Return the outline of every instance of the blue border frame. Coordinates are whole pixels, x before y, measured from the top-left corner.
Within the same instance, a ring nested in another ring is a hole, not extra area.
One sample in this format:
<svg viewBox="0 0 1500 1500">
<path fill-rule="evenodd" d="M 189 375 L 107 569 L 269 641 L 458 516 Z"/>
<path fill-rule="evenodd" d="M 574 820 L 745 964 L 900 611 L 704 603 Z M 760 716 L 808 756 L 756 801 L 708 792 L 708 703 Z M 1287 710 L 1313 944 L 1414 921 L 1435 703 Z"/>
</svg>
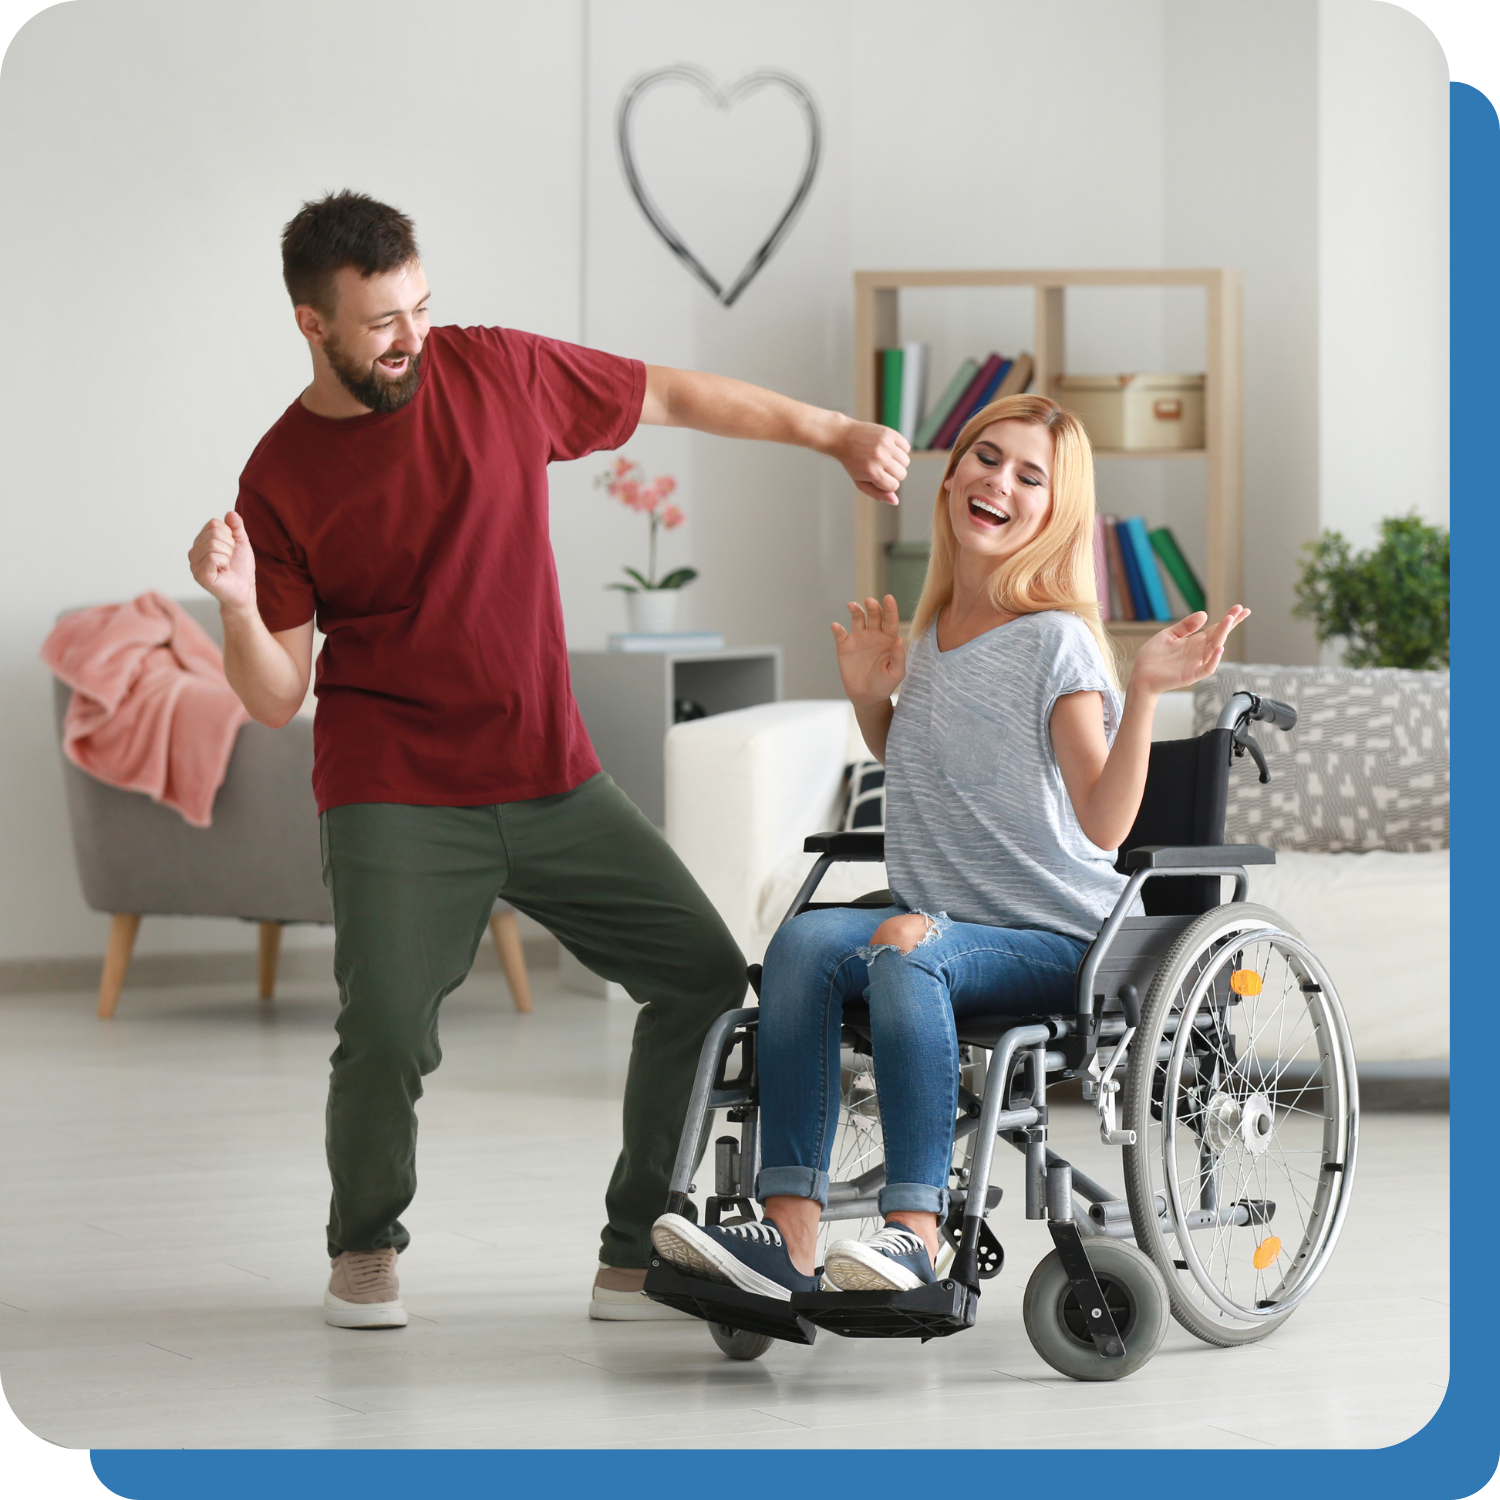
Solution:
<svg viewBox="0 0 1500 1500">
<path fill-rule="evenodd" d="M 1486 606 L 1500 540 L 1489 436 L 1500 420 L 1500 121 L 1488 98 L 1469 85 L 1451 85 L 1451 443 L 1453 518 L 1463 544 L 1453 553 L 1453 675 L 1475 698 L 1454 694 L 1451 786 L 1465 817 L 1453 820 L 1452 968 L 1456 1041 L 1452 1059 L 1453 1169 L 1481 1179 L 1489 1124 L 1482 1114 L 1485 1051 L 1464 1045 L 1462 1000 L 1477 1007 L 1490 1001 L 1481 979 L 1481 936 L 1493 914 L 1481 854 L 1500 843 L 1500 815 L 1484 795 L 1485 723 L 1496 724 L 1496 709 L 1480 690 L 1481 661 L 1492 645 Z M 661 1494 L 663 1459 L 659 1452 L 526 1450 L 276 1451 L 98 1450 L 92 1456 L 95 1473 L 115 1492 L 132 1500 L 254 1500 L 274 1490 L 285 1500 L 324 1500 L 330 1492 L 495 1493 L 524 1487 L 552 1494 L 602 1492 L 613 1500 Z M 1238 1478 L 1306 1490 L 1357 1490 L 1363 1496 L 1401 1495 L 1404 1500 L 1458 1500 L 1485 1486 L 1500 1454 L 1494 1403 L 1496 1380 L 1487 1340 L 1454 1336 L 1450 1314 L 1451 1376 L 1444 1402 L 1424 1429 L 1399 1445 L 1383 1450 L 1248 1450 L 1234 1460 Z M 762 1477 L 784 1477 L 797 1493 L 849 1483 L 849 1455 L 842 1451 L 714 1452 L 720 1474 L 733 1455 Z M 1162 1451 L 1111 1451 L 1108 1472 L 1113 1493 L 1156 1500 L 1162 1489 Z M 1464 1200 L 1465 1242 L 1481 1249 L 1486 1285 L 1496 1217 L 1491 1193 L 1478 1193 Z M 934 1454 L 923 1449 L 880 1453 L 881 1483 L 930 1484 Z M 1006 1486 L 1056 1483 L 1056 1455 L 1038 1451 L 1005 1451 Z"/>
</svg>

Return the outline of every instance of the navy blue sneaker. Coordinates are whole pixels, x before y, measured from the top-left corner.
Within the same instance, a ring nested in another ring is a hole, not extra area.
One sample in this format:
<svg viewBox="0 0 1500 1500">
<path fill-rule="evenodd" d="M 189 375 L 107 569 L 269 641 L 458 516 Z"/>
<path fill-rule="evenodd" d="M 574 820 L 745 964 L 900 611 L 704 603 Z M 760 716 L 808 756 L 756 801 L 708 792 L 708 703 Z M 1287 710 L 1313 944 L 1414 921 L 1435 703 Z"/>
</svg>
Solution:
<svg viewBox="0 0 1500 1500">
<path fill-rule="evenodd" d="M 827 1252 L 824 1276 L 829 1283 L 843 1291 L 904 1291 L 935 1282 L 936 1278 L 924 1241 L 915 1232 L 892 1222 L 868 1241 L 844 1240 L 833 1243 Z"/>
<path fill-rule="evenodd" d="M 817 1291 L 817 1277 L 800 1274 L 791 1261 L 778 1227 L 770 1220 L 725 1226 L 702 1227 L 677 1214 L 669 1213 L 658 1218 L 652 1229 L 652 1242 L 661 1258 L 684 1275 L 733 1286 L 748 1293 L 789 1301 L 792 1293 Z"/>
</svg>

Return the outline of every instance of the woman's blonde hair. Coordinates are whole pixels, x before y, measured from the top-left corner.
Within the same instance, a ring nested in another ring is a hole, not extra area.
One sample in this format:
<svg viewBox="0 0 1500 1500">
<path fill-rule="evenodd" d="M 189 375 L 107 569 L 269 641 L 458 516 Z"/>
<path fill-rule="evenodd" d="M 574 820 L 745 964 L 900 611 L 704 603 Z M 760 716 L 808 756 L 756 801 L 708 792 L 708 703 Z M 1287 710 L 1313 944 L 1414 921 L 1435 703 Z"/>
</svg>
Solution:
<svg viewBox="0 0 1500 1500">
<path fill-rule="evenodd" d="M 1007 419 L 1039 426 L 1051 433 L 1054 443 L 1050 482 L 1051 506 L 1040 532 L 1013 555 L 999 564 L 989 578 L 988 592 L 995 607 L 1018 616 L 1052 609 L 1071 612 L 1083 620 L 1095 637 L 1109 675 L 1118 687 L 1118 672 L 1113 646 L 1101 623 L 1094 558 L 1095 494 L 1091 446 L 1079 418 L 1043 395 L 1012 395 L 987 404 L 964 425 L 955 442 L 943 476 L 945 486 L 968 450 L 990 424 Z M 931 624 L 952 597 L 957 544 L 950 519 L 948 490 L 940 485 L 934 509 L 931 550 L 924 587 L 913 618 L 911 634 L 914 640 Z"/>
</svg>

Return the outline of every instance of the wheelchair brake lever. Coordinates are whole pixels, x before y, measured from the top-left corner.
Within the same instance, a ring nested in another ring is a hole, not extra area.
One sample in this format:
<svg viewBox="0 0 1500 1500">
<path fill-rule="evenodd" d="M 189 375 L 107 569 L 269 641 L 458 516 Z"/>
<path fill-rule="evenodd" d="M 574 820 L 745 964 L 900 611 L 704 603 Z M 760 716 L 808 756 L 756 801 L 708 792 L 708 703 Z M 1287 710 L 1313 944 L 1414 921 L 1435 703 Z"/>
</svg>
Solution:
<svg viewBox="0 0 1500 1500">
<path fill-rule="evenodd" d="M 1106 1145 L 1135 1145 L 1137 1138 L 1136 1132 L 1118 1128 L 1115 1097 L 1122 1085 L 1114 1077 L 1115 1071 L 1126 1055 L 1126 1049 L 1137 1028 L 1129 1027 L 1117 1041 L 1108 1066 L 1101 1070 L 1097 1051 L 1091 1058 L 1086 1072 L 1094 1082 L 1097 1093 L 1096 1108 L 1100 1118 L 1100 1139 Z"/>
<path fill-rule="evenodd" d="M 1271 778 L 1264 754 L 1256 739 L 1246 730 L 1236 729 L 1233 733 L 1234 756 L 1240 757 L 1248 750 L 1259 771 L 1259 780 L 1261 784 L 1268 784 Z"/>
</svg>

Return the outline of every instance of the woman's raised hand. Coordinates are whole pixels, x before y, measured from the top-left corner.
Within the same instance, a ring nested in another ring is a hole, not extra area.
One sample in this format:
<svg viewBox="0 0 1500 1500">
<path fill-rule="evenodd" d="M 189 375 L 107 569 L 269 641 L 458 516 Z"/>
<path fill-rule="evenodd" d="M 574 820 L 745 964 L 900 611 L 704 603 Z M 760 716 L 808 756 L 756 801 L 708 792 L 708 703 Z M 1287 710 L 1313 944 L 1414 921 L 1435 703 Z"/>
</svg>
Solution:
<svg viewBox="0 0 1500 1500">
<path fill-rule="evenodd" d="M 836 622 L 831 625 L 836 645 L 838 665 L 846 694 L 855 706 L 887 702 L 905 677 L 906 644 L 899 634 L 899 615 L 895 598 L 888 594 L 882 602 L 868 597 L 862 606 L 852 600 L 848 605 L 852 624 L 847 630 Z"/>
<path fill-rule="evenodd" d="M 1229 632 L 1250 615 L 1251 610 L 1236 605 L 1215 625 L 1207 625 L 1208 616 L 1202 611 L 1196 612 L 1148 639 L 1137 652 L 1130 676 L 1130 687 L 1157 694 L 1187 688 L 1211 675 L 1220 664 Z"/>
</svg>

